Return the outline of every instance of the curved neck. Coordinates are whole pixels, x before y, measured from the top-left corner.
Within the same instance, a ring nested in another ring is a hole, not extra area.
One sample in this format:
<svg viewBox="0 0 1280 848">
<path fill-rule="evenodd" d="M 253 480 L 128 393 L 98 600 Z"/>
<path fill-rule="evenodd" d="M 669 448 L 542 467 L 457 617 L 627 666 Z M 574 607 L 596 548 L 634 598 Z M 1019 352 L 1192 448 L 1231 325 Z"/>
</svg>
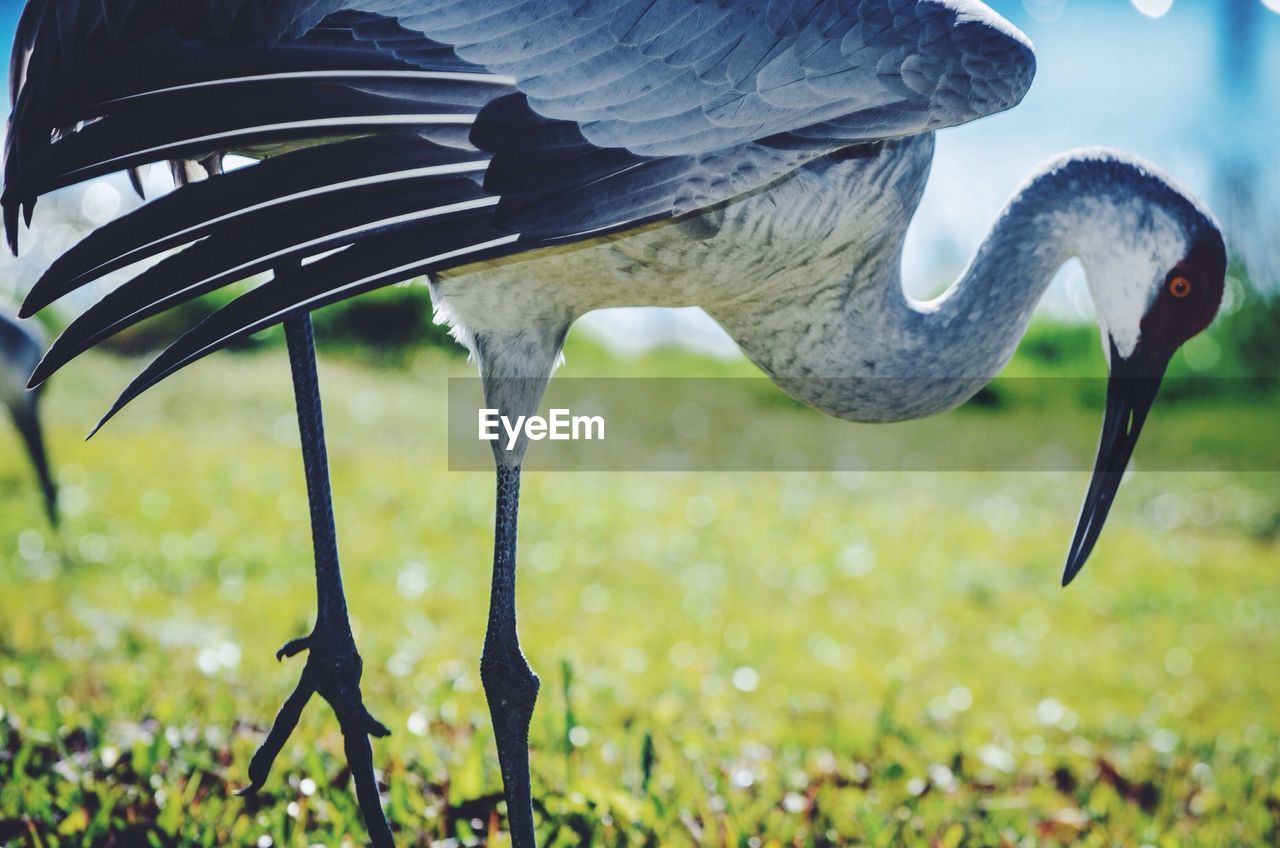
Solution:
<svg viewBox="0 0 1280 848">
<path fill-rule="evenodd" d="M 746 353 L 789 394 L 832 415 L 859 421 L 892 421 L 921 417 L 949 409 L 969 398 L 994 377 L 1011 356 L 1053 277 L 1076 251 L 1066 235 L 1080 228 L 1082 208 L 1073 203 L 1071 187 L 1054 170 L 1035 177 L 1008 204 L 961 278 L 933 301 L 917 301 L 904 294 L 901 283 L 901 244 L 857 264 L 836 307 L 814 320 L 813 313 L 780 307 L 766 337 L 734 334 Z M 787 315 L 801 314 L 803 326 L 781 327 Z M 786 345 L 775 344 L 779 338 L 790 339 Z"/>
<path fill-rule="evenodd" d="M 954 377 L 962 381 L 979 380 L 973 391 L 996 376 L 1011 357 L 1052 280 L 1064 264 L 1078 252 L 1070 238 L 1080 230 L 1079 212 L 1068 193 L 1064 193 L 1051 172 L 1031 180 L 1006 206 L 961 277 L 936 298 L 921 302 L 902 295 L 897 331 L 905 338 L 923 344 L 927 339 L 929 356 L 922 359 L 899 347 L 901 374 Z"/>
</svg>

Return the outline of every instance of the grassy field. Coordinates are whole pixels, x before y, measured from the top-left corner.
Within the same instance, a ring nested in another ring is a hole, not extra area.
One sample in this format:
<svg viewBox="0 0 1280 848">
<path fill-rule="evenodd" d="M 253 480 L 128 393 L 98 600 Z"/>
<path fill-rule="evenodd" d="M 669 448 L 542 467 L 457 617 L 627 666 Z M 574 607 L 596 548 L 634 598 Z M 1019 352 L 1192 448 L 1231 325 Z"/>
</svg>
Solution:
<svg viewBox="0 0 1280 848">
<path fill-rule="evenodd" d="M 522 515 L 520 605 L 524 649 L 544 683 L 531 734 L 541 845 L 766 846 L 1237 846 L 1280 842 L 1280 481 L 1274 473 L 1142 473 L 1131 475 L 1093 561 L 1069 591 L 1057 582 L 1086 477 L 1083 473 L 528 474 Z M 279 349 L 207 360 L 139 401 L 90 443 L 79 440 L 138 364 L 100 357 L 73 367 L 54 384 L 46 403 L 67 521 L 57 537 L 45 529 L 15 438 L 0 430 L 0 845 L 356 845 L 363 837 L 331 714 L 314 701 L 258 800 L 235 799 L 251 753 L 301 668 L 301 658 L 278 666 L 273 649 L 309 629 L 313 597 L 308 526 L 286 363 Z M 459 361 L 428 350 L 398 370 L 343 359 L 322 361 L 340 541 L 353 621 L 364 662 L 366 703 L 394 732 L 374 746 L 401 845 L 504 844 L 499 774 L 478 674 L 491 544 L 492 476 L 444 470 L 445 375 L 469 373 Z M 1228 417 L 1210 404 L 1173 410 L 1150 424 L 1275 449 L 1275 406 Z M 671 353 L 622 367 L 592 349 L 571 350 L 565 374 L 669 372 Z M 703 374 L 744 373 L 739 366 L 706 365 Z"/>
</svg>

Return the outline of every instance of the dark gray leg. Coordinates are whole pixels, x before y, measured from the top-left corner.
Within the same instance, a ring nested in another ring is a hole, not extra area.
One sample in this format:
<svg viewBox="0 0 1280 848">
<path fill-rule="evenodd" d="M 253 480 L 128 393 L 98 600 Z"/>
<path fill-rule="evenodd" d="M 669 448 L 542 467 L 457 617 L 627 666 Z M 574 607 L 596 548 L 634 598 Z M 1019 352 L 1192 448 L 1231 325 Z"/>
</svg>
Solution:
<svg viewBox="0 0 1280 848">
<path fill-rule="evenodd" d="M 535 848 L 529 772 L 528 731 L 540 683 L 522 654 L 517 636 L 515 604 L 515 565 L 520 468 L 500 467 L 497 472 L 497 485 L 494 562 L 489 616 L 481 664 L 481 678 L 489 705 L 503 779 L 512 848 Z"/>
<path fill-rule="evenodd" d="M 309 502 L 316 570 L 318 616 L 311 635 L 290 641 L 277 652 L 277 659 L 306 650 L 310 651 L 298 685 L 282 707 L 268 735 L 250 762 L 249 773 L 251 784 L 243 793 L 254 792 L 264 784 L 273 761 L 299 720 L 302 711 L 313 693 L 318 693 L 332 706 L 340 725 L 361 811 L 373 845 L 379 848 L 393 846 L 393 838 L 379 801 L 368 735 L 387 736 L 390 731 L 370 715 L 364 706 L 359 687 L 363 666 L 351 633 L 340 571 L 329 479 L 311 321 L 306 313 L 287 318 L 284 323 L 291 364 Z"/>
<path fill-rule="evenodd" d="M 57 528 L 59 523 L 56 486 L 53 479 L 45 447 L 37 409 L 37 397 L 33 395 L 26 399 L 26 404 L 13 410 L 14 421 L 24 442 L 41 487 L 47 516 L 52 527 Z"/>
</svg>

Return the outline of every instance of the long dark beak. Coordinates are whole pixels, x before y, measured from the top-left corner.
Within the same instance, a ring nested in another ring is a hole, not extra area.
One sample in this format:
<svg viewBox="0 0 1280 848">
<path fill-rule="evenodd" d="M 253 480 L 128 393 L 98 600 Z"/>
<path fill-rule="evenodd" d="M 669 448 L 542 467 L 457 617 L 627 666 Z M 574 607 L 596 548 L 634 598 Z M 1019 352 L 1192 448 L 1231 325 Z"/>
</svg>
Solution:
<svg viewBox="0 0 1280 848">
<path fill-rule="evenodd" d="M 1171 354 L 1161 351 L 1145 350 L 1141 343 L 1127 359 L 1120 356 L 1111 343 L 1111 371 L 1108 384 L 1105 417 L 1093 474 L 1066 563 L 1062 585 L 1069 585 L 1085 564 L 1101 532 L 1149 411 L 1157 393 Z"/>
</svg>

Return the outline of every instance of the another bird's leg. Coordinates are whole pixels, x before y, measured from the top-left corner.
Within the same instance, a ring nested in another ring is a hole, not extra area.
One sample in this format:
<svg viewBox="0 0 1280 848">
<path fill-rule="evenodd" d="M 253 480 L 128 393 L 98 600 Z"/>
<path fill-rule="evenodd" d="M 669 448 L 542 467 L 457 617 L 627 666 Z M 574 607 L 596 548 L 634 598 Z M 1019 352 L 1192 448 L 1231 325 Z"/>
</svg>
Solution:
<svg viewBox="0 0 1280 848">
<path fill-rule="evenodd" d="M 393 846 L 393 839 L 379 800 L 368 735 L 387 736 L 390 731 L 370 715 L 363 703 L 359 687 L 363 667 L 349 623 L 340 570 L 332 505 L 312 328 L 309 315 L 304 313 L 287 318 L 284 323 L 291 365 L 308 494 L 315 561 L 317 594 L 317 619 L 311 635 L 290 641 L 277 652 L 277 659 L 309 650 L 307 662 L 297 687 L 283 705 L 270 732 L 250 762 L 251 785 L 245 792 L 253 792 L 263 785 L 274 760 L 296 724 L 312 693 L 318 693 L 331 705 L 339 721 L 360 807 L 374 846 Z"/>
<path fill-rule="evenodd" d="M 488 701 L 496 739 L 507 805 L 509 826 L 513 848 L 535 848 L 529 769 L 528 731 L 540 682 L 522 655 L 516 629 L 515 594 L 515 566 L 520 467 L 500 465 L 497 472 L 497 483 L 494 560 L 489 616 L 481 664 L 481 678 Z"/>
<path fill-rule="evenodd" d="M 47 517 L 52 527 L 57 528 L 59 523 L 57 492 L 48 460 L 38 414 L 38 397 L 33 393 L 12 409 L 14 422 L 22 437 L 41 486 Z"/>
</svg>

